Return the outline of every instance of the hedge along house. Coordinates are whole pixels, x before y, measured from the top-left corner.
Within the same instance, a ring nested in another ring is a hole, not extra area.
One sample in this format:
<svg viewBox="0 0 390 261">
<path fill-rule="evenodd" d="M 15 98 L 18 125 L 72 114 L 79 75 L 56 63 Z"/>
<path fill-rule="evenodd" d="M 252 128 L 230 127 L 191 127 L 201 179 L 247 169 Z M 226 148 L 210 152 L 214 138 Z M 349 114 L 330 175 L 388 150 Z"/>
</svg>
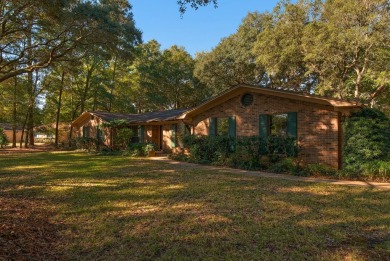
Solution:
<svg viewBox="0 0 390 261">
<path fill-rule="evenodd" d="M 351 111 L 359 109 L 362 105 L 355 102 L 297 93 L 273 89 L 256 87 L 247 85 L 240 85 L 230 89 L 194 108 L 141 114 L 123 114 L 96 112 L 87 112 L 82 114 L 73 124 L 78 130 L 79 137 L 83 133 L 95 134 L 84 128 L 99 126 L 101 121 L 109 121 L 115 119 L 122 119 L 127 121 L 130 127 L 136 128 L 139 141 L 151 142 L 156 143 L 158 148 L 169 151 L 175 150 L 182 145 L 179 137 L 185 133 L 214 136 L 220 135 L 239 136 L 259 136 L 265 138 L 271 135 L 280 136 L 286 135 L 298 139 L 298 158 L 307 163 L 320 163 L 336 168 L 341 168 L 342 152 L 342 132 L 341 121 L 343 115 L 348 115 Z M 112 130 L 105 129 L 105 144 L 112 144 Z"/>
</svg>

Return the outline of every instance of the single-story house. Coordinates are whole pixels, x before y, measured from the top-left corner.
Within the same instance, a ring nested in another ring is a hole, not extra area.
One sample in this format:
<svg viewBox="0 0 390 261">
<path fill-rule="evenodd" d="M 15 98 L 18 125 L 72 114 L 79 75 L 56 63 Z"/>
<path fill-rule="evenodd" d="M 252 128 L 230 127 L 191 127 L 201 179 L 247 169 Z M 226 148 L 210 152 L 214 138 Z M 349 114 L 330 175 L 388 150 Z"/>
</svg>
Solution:
<svg viewBox="0 0 390 261">
<path fill-rule="evenodd" d="M 186 133 L 197 135 L 210 135 L 251 136 L 258 135 L 264 137 L 271 135 L 287 135 L 297 138 L 299 150 L 298 157 L 308 163 L 320 163 L 337 168 L 341 168 L 342 150 L 342 129 L 341 124 L 342 116 L 347 115 L 352 111 L 361 108 L 362 104 L 339 99 L 325 97 L 267 88 L 256 87 L 248 85 L 239 85 L 224 92 L 206 101 L 195 108 L 163 111 L 140 114 L 125 114 L 94 111 L 85 112 L 72 123 L 78 137 L 95 137 L 100 134 L 107 146 L 113 146 L 113 129 L 101 127 L 103 123 L 115 120 L 125 120 L 134 131 L 137 141 L 155 143 L 160 150 L 171 151 L 183 146 L 180 138 Z"/>
<path fill-rule="evenodd" d="M 0 123 L 0 128 L 3 128 L 4 132 L 7 137 L 8 141 L 11 143 L 13 139 L 13 129 L 12 124 L 8 123 Z M 20 142 L 21 136 L 22 131 L 20 127 L 17 127 L 16 130 L 16 142 Z"/>
</svg>

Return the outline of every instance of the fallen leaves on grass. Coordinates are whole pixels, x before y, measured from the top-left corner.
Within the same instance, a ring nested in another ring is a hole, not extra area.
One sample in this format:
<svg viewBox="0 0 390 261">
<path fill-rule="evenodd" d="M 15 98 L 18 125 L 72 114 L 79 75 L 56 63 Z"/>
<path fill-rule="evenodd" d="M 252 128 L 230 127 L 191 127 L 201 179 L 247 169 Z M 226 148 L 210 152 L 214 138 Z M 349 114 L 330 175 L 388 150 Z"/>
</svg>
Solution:
<svg viewBox="0 0 390 261">
<path fill-rule="evenodd" d="M 59 232 L 62 228 L 62 224 L 54 223 L 50 220 L 52 214 L 47 209 L 47 202 L 43 199 L 36 199 L 16 197 L 9 197 L 0 195 L 0 260 L 61 260 L 61 251 L 60 242 L 62 239 Z"/>
</svg>

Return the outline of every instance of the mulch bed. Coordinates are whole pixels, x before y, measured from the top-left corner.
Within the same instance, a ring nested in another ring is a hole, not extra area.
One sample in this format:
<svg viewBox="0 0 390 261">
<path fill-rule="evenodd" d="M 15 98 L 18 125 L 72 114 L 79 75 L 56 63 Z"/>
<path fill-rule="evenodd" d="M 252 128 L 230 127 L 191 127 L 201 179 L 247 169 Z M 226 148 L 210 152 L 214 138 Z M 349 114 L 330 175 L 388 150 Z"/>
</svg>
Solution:
<svg viewBox="0 0 390 261">
<path fill-rule="evenodd" d="M 43 199 L 36 199 L 16 197 L 9 197 L 0 195 L 0 260 L 62 260 L 62 255 L 61 244 L 64 243 L 60 233 L 64 225 L 59 223 L 54 223 L 49 219 L 54 214 L 47 210 L 47 202 Z"/>
</svg>

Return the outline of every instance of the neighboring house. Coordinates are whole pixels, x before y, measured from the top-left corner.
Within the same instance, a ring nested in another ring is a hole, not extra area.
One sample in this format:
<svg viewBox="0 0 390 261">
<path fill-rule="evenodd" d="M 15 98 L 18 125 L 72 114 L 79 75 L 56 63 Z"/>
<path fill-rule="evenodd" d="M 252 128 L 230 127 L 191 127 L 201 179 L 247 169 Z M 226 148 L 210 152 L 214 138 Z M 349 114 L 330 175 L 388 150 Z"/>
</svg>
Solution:
<svg viewBox="0 0 390 261">
<path fill-rule="evenodd" d="M 3 128 L 4 130 L 5 135 L 6 135 L 9 142 L 11 143 L 13 139 L 13 131 L 12 124 L 6 123 L 0 123 L 0 128 Z M 20 142 L 21 136 L 22 131 L 20 127 L 17 127 L 16 130 L 16 142 Z"/>
<path fill-rule="evenodd" d="M 78 136 L 96 137 L 98 132 L 107 146 L 113 146 L 114 130 L 101 127 L 103 123 L 121 119 L 126 121 L 134 131 L 133 141 L 152 142 L 156 144 L 159 149 L 170 151 L 182 146 L 181 137 L 186 133 L 198 135 L 211 135 L 249 136 L 258 135 L 264 137 L 271 135 L 286 135 L 298 138 L 298 157 L 308 163 L 320 163 L 337 168 L 341 167 L 342 151 L 342 134 L 341 121 L 343 116 L 348 115 L 353 110 L 359 109 L 362 105 L 358 103 L 338 99 L 328 98 L 279 90 L 245 85 L 240 85 L 230 89 L 194 108 L 137 114 L 126 114 L 102 112 L 85 112 L 72 123 Z"/>
</svg>

